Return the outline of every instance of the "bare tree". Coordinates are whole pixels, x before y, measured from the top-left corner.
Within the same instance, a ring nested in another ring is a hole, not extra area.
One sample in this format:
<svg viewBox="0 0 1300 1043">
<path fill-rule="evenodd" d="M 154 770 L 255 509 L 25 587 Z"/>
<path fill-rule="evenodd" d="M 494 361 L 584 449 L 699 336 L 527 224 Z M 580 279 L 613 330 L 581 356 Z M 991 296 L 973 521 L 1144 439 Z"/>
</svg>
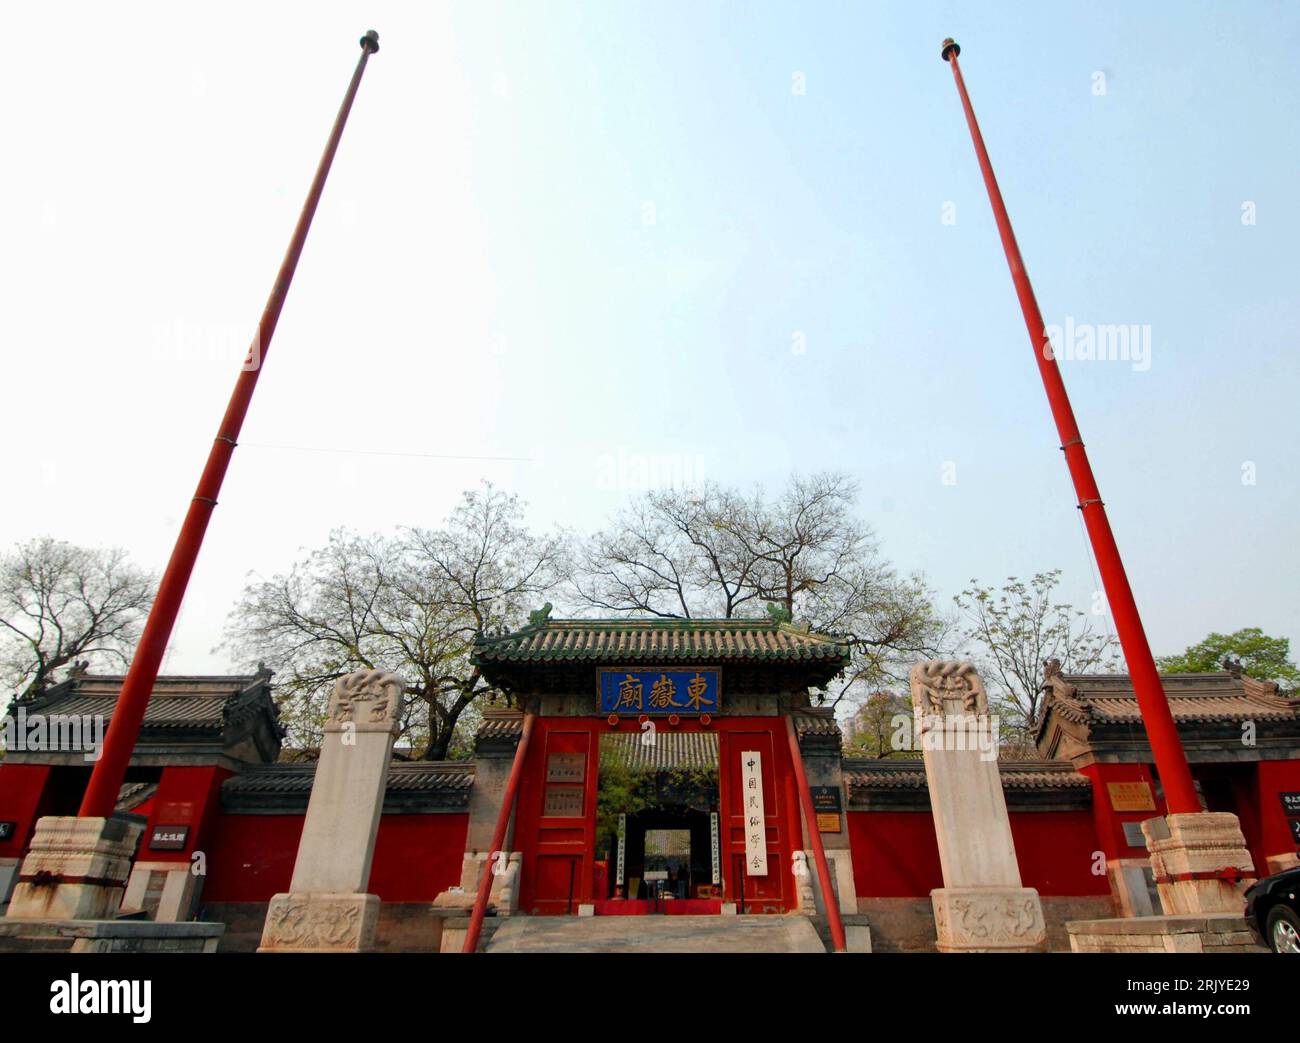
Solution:
<svg viewBox="0 0 1300 1043">
<path fill-rule="evenodd" d="M 1118 667 L 1118 642 L 1112 635 L 1096 631 L 1087 615 L 1067 604 L 1052 602 L 1052 590 L 1059 584 L 1060 569 L 1034 575 L 1028 583 L 1012 576 L 1000 590 L 972 580 L 969 588 L 953 598 L 966 621 L 964 635 L 971 643 L 990 695 L 1006 721 L 1003 748 L 1007 754 L 1033 754 L 1028 736 L 1041 711 L 1044 668 L 1052 660 L 1058 661 L 1064 672 L 1078 673 L 1113 670 Z"/>
<path fill-rule="evenodd" d="M 848 637 L 854 660 L 830 696 L 832 704 L 865 693 L 878 682 L 902 677 L 914 658 L 933 653 L 944 638 L 945 626 L 933 611 L 929 592 L 920 576 L 900 577 L 881 557 L 871 529 L 856 515 L 856 486 L 841 474 L 794 476 L 779 496 L 770 499 L 760 490 L 747 495 L 709 483 L 695 489 L 667 489 L 648 492 L 616 516 L 611 527 L 585 542 L 572 584 L 574 600 L 582 606 L 619 615 L 647 614 L 675 618 L 753 618 L 770 612 L 782 619 L 798 619 L 816 630 Z"/>
<path fill-rule="evenodd" d="M 55 683 L 55 672 L 72 663 L 126 666 L 152 601 L 155 585 L 154 577 L 130 563 L 122 549 L 83 548 L 45 536 L 20 544 L 0 560 L 0 681 L 6 690 L 24 698 L 34 697 Z"/>
<path fill-rule="evenodd" d="M 469 660 L 476 633 L 522 624 L 527 612 L 556 586 L 565 559 L 566 541 L 562 535 L 534 536 L 522 524 L 523 508 L 518 499 L 488 485 L 467 493 L 441 529 L 403 529 L 392 537 L 333 532 L 328 543 L 284 574 L 249 583 L 231 615 L 226 642 L 249 660 L 263 659 L 282 673 L 277 683 L 291 736 L 298 746 L 317 747 L 329 686 L 336 677 L 359 668 L 394 670 L 405 679 L 407 699 L 399 742 L 427 760 L 446 759 L 455 741 L 458 724 L 476 699 L 493 691 Z"/>
</svg>

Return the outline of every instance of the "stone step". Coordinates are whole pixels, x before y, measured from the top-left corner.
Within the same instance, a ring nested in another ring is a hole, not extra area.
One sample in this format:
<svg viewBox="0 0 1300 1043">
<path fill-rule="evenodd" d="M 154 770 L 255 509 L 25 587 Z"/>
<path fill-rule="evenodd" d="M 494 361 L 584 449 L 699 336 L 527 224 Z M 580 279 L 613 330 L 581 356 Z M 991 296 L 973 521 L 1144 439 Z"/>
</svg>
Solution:
<svg viewBox="0 0 1300 1043">
<path fill-rule="evenodd" d="M 692 953 L 826 953 L 826 948 L 806 915 L 775 915 L 695 916 L 690 915 L 549 917 L 515 915 L 504 920 L 483 951 L 490 952 L 553 952 L 612 953 L 631 952 Z"/>
</svg>

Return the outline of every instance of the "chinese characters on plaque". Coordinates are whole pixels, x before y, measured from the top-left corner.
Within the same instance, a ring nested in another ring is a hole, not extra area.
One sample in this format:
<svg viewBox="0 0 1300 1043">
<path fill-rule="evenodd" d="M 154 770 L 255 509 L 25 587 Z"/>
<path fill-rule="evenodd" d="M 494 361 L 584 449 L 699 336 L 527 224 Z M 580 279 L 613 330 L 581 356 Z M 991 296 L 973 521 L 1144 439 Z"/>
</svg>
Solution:
<svg viewBox="0 0 1300 1043">
<path fill-rule="evenodd" d="M 706 668 L 697 670 L 600 670 L 599 675 L 600 712 L 606 714 L 635 715 L 697 715 L 718 713 L 720 706 L 720 676 L 718 670 Z"/>
<path fill-rule="evenodd" d="M 818 831 L 826 833 L 841 833 L 841 821 L 840 814 L 842 810 L 841 793 L 839 786 L 814 786 L 810 788 Z"/>
<path fill-rule="evenodd" d="M 1151 788 L 1147 782 L 1139 780 L 1127 782 L 1107 782 L 1107 789 L 1111 805 L 1114 811 L 1124 812 L 1157 811 Z"/>
<path fill-rule="evenodd" d="M 741 751 L 742 776 L 741 780 L 745 828 L 745 873 L 750 876 L 764 876 L 768 875 L 761 755 L 760 751 Z"/>
<path fill-rule="evenodd" d="M 583 817 L 585 790 L 580 787 L 547 785 L 545 792 L 543 817 Z"/>
<path fill-rule="evenodd" d="M 585 782 L 585 774 L 586 754 L 582 752 L 574 753 L 550 753 L 547 762 L 547 782 L 580 783 Z"/>
<path fill-rule="evenodd" d="M 581 817 L 584 813 L 585 788 L 581 784 L 585 782 L 586 754 L 582 752 L 553 752 L 548 755 L 543 817 Z"/>
</svg>

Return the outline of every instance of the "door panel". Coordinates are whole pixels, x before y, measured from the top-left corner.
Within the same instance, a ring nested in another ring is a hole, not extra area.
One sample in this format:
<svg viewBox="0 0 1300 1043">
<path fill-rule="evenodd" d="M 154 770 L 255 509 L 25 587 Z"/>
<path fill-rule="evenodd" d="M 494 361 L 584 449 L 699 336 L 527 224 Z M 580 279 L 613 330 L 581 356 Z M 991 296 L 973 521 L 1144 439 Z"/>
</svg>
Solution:
<svg viewBox="0 0 1300 1043">
<path fill-rule="evenodd" d="M 525 763 L 515 833 L 515 847 L 523 853 L 520 893 L 520 911 L 543 915 L 576 912 L 577 904 L 591 902 L 595 807 L 595 785 L 598 774 L 598 728 L 605 725 L 601 719 L 575 718 L 538 719 Z"/>
</svg>

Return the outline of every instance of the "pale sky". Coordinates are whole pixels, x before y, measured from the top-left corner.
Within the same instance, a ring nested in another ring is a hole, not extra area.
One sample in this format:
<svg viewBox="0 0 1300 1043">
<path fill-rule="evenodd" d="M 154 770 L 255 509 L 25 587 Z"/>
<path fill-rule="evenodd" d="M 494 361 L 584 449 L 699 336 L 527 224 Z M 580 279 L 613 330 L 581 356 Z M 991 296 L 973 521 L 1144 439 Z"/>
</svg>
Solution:
<svg viewBox="0 0 1300 1043">
<path fill-rule="evenodd" d="M 1046 321 L 1075 328 L 1130 324 L 1149 329 L 1150 367 L 1123 360 L 1063 362 L 1067 383 L 1156 654 L 1178 651 L 1208 633 L 1255 625 L 1300 644 L 1296 382 L 1300 10 L 1293 4 L 1166 4 L 496 3 L 36 5 L 15 22 L 22 39 L 0 66 L 8 146 L 0 172 L 0 315 L 4 316 L 6 481 L 0 545 L 47 533 L 79 543 L 123 545 L 144 566 L 164 565 L 367 28 L 380 34 L 193 580 L 165 670 L 222 672 L 232 664 L 214 646 L 247 574 L 281 571 L 338 525 L 371 531 L 438 523 L 463 490 L 487 478 L 527 499 L 533 525 L 593 529 L 637 487 L 638 472 L 777 487 L 793 469 L 843 469 L 862 483 L 862 509 L 898 568 L 924 571 L 945 609 L 965 583 L 1062 567 L 1068 597 L 1086 609 L 1095 585 L 1086 543 L 940 40 L 958 38 L 964 71 Z"/>
</svg>

